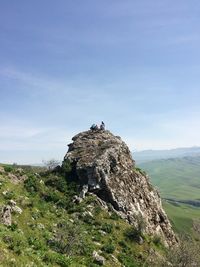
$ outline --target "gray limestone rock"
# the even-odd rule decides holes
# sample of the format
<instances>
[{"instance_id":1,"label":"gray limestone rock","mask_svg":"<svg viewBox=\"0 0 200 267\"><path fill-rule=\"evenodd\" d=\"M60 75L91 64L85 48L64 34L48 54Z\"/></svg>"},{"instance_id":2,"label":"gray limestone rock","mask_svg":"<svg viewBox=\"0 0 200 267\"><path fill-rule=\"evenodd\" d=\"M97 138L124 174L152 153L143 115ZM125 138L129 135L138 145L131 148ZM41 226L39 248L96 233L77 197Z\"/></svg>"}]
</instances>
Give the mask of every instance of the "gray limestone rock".
<instances>
[{"instance_id":1,"label":"gray limestone rock","mask_svg":"<svg viewBox=\"0 0 200 267\"><path fill-rule=\"evenodd\" d=\"M9 205L5 205L7 206L2 206L1 208L1 212L0 216L1 218L0 217L1 223L3 223L5 225L10 226L12 223L11 208Z\"/></svg>"},{"instance_id":2,"label":"gray limestone rock","mask_svg":"<svg viewBox=\"0 0 200 267\"><path fill-rule=\"evenodd\" d=\"M93 252L93 258L95 263L102 266L105 265L105 258L104 257L99 255L98 252L94 251Z\"/></svg>"},{"instance_id":3,"label":"gray limestone rock","mask_svg":"<svg viewBox=\"0 0 200 267\"><path fill-rule=\"evenodd\" d=\"M17 213L21 214L22 213L22 209L21 208L17 206L15 201L11 199L9 202L9 204L11 208L11 212Z\"/></svg>"},{"instance_id":4,"label":"gray limestone rock","mask_svg":"<svg viewBox=\"0 0 200 267\"><path fill-rule=\"evenodd\" d=\"M85 192L92 192L98 196L104 203L108 203L112 205L116 213L133 225L138 226L138 218L142 219L145 225L145 232L151 235L160 235L166 245L176 244L177 240L167 216L162 207L160 196L150 183L147 175L139 170L135 168L135 163L127 146L118 136L114 136L111 132L98 130L99 131L89 131L80 133L72 138L73 142L69 145L69 149L64 158L64 162L69 161L72 166L74 180L82 186L81 197L85 197Z\"/></svg>"}]
</instances>

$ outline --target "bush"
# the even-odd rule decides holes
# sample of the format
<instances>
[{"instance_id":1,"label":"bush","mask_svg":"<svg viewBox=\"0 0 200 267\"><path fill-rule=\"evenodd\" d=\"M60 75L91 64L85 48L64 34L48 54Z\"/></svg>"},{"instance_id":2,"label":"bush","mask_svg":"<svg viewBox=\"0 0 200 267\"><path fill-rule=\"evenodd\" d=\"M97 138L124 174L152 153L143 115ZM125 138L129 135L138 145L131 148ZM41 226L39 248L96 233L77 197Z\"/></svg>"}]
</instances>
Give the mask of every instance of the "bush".
<instances>
[{"instance_id":1,"label":"bush","mask_svg":"<svg viewBox=\"0 0 200 267\"><path fill-rule=\"evenodd\" d=\"M18 228L18 227L17 223L13 223L7 227L12 231L16 231Z\"/></svg>"},{"instance_id":2,"label":"bush","mask_svg":"<svg viewBox=\"0 0 200 267\"><path fill-rule=\"evenodd\" d=\"M35 175L30 175L28 179L26 181L25 179L24 185L26 190L31 193L35 193L39 191L41 186L38 180L39 179L34 176Z\"/></svg>"},{"instance_id":3,"label":"bush","mask_svg":"<svg viewBox=\"0 0 200 267\"><path fill-rule=\"evenodd\" d=\"M127 255L124 253L120 253L118 256L118 260L124 265L122 266L131 267L138 267L138 264L134 262L134 257L130 256L132 255Z\"/></svg>"},{"instance_id":4,"label":"bush","mask_svg":"<svg viewBox=\"0 0 200 267\"><path fill-rule=\"evenodd\" d=\"M58 176L54 175L50 175L50 177L45 181L45 185L50 186L55 188L61 192L67 192L68 188L68 185L66 180L65 177L61 176L62 175Z\"/></svg>"},{"instance_id":5,"label":"bush","mask_svg":"<svg viewBox=\"0 0 200 267\"><path fill-rule=\"evenodd\" d=\"M8 244L8 249L12 250L12 251L18 255L20 255L22 252L25 246L25 244L23 240L18 236L20 235L13 235L15 236L10 237L12 236L4 236L3 241Z\"/></svg>"},{"instance_id":6,"label":"bush","mask_svg":"<svg viewBox=\"0 0 200 267\"><path fill-rule=\"evenodd\" d=\"M144 237L143 233L145 228L146 224L144 220L141 216L139 216L136 218L137 222L137 227L132 226L125 231L124 233L125 237L129 239L131 241L136 241L136 242L140 241L142 237Z\"/></svg>"},{"instance_id":7,"label":"bush","mask_svg":"<svg viewBox=\"0 0 200 267\"><path fill-rule=\"evenodd\" d=\"M95 206L94 211L95 216L98 216L101 212L102 210L100 206Z\"/></svg>"},{"instance_id":8,"label":"bush","mask_svg":"<svg viewBox=\"0 0 200 267\"><path fill-rule=\"evenodd\" d=\"M113 225L108 223L104 223L101 227L101 231L102 230L107 233L111 233L113 229Z\"/></svg>"},{"instance_id":9,"label":"bush","mask_svg":"<svg viewBox=\"0 0 200 267\"><path fill-rule=\"evenodd\" d=\"M72 262L72 259L69 257L67 257L63 255L53 252L48 252L44 255L43 260L46 263L57 264L62 267L66 267L71 266Z\"/></svg>"},{"instance_id":10,"label":"bush","mask_svg":"<svg viewBox=\"0 0 200 267\"><path fill-rule=\"evenodd\" d=\"M84 222L90 225L94 224L94 219L90 214L86 213L83 215L82 214L82 218L83 222Z\"/></svg>"},{"instance_id":11,"label":"bush","mask_svg":"<svg viewBox=\"0 0 200 267\"><path fill-rule=\"evenodd\" d=\"M9 172L13 171L13 167L11 166L6 165L5 167L4 165L4 168L5 172Z\"/></svg>"},{"instance_id":12,"label":"bush","mask_svg":"<svg viewBox=\"0 0 200 267\"><path fill-rule=\"evenodd\" d=\"M138 229L132 226L133 227L128 228L124 233L125 237L131 241L141 242L139 241L141 241L143 236L142 232Z\"/></svg>"},{"instance_id":13,"label":"bush","mask_svg":"<svg viewBox=\"0 0 200 267\"><path fill-rule=\"evenodd\" d=\"M98 242L100 242L102 238L101 234L97 232L96 231L93 237L93 241Z\"/></svg>"},{"instance_id":14,"label":"bush","mask_svg":"<svg viewBox=\"0 0 200 267\"><path fill-rule=\"evenodd\" d=\"M181 237L179 246L171 248L168 252L167 257L167 261L162 264L161 266L165 266L166 262L170 262L171 264L171 266L189 267L190 266L200 266L200 253L199 255L200 248L200 244L197 242L193 242L195 241L190 238L186 237Z\"/></svg>"},{"instance_id":15,"label":"bush","mask_svg":"<svg viewBox=\"0 0 200 267\"><path fill-rule=\"evenodd\" d=\"M58 227L53 239L47 241L48 245L55 251L59 253L65 254L69 256L76 255L80 255L85 254L85 249L86 249L83 243L83 238L80 231L80 227L64 222L61 222L57 227Z\"/></svg>"},{"instance_id":16,"label":"bush","mask_svg":"<svg viewBox=\"0 0 200 267\"><path fill-rule=\"evenodd\" d=\"M56 192L52 191L47 191L49 192L42 193L42 197L46 202L50 202L57 203L60 199L60 197Z\"/></svg>"},{"instance_id":17,"label":"bush","mask_svg":"<svg viewBox=\"0 0 200 267\"><path fill-rule=\"evenodd\" d=\"M135 170L141 174L144 175L146 175L146 172L140 168L139 167L135 167Z\"/></svg>"},{"instance_id":18,"label":"bush","mask_svg":"<svg viewBox=\"0 0 200 267\"><path fill-rule=\"evenodd\" d=\"M128 248L127 243L123 240L119 241L118 243L122 248L124 251L128 250Z\"/></svg>"},{"instance_id":19,"label":"bush","mask_svg":"<svg viewBox=\"0 0 200 267\"><path fill-rule=\"evenodd\" d=\"M110 216L110 219L115 220L119 220L120 217L119 216L116 212L112 212Z\"/></svg>"},{"instance_id":20,"label":"bush","mask_svg":"<svg viewBox=\"0 0 200 267\"><path fill-rule=\"evenodd\" d=\"M114 252L115 250L115 246L111 243L107 243L109 244L105 244L102 248L103 251L110 254Z\"/></svg>"},{"instance_id":21,"label":"bush","mask_svg":"<svg viewBox=\"0 0 200 267\"><path fill-rule=\"evenodd\" d=\"M15 193L12 191L7 191L5 195L4 193L4 197L6 200L10 200L15 198Z\"/></svg>"},{"instance_id":22,"label":"bush","mask_svg":"<svg viewBox=\"0 0 200 267\"><path fill-rule=\"evenodd\" d=\"M155 235L153 238L153 240L152 240L155 245L157 246L161 244L162 242L161 241L161 237L159 235Z\"/></svg>"},{"instance_id":23,"label":"bush","mask_svg":"<svg viewBox=\"0 0 200 267\"><path fill-rule=\"evenodd\" d=\"M30 236L28 239L28 242L29 246L33 247L34 250L44 250L45 248L44 244L41 242L42 241L34 237Z\"/></svg>"},{"instance_id":24,"label":"bush","mask_svg":"<svg viewBox=\"0 0 200 267\"><path fill-rule=\"evenodd\" d=\"M63 160L62 167L62 171L66 174L70 173L72 171L72 167L70 161L69 160L65 160L64 162Z\"/></svg>"}]
</instances>

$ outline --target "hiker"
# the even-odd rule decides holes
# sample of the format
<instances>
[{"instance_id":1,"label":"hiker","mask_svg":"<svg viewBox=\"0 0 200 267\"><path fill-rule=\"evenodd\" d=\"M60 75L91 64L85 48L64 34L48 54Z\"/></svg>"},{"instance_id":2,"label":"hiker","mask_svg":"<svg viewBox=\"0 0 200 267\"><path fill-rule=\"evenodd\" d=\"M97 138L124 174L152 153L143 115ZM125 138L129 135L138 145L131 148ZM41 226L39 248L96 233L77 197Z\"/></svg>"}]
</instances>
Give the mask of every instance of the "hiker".
<instances>
[{"instance_id":1,"label":"hiker","mask_svg":"<svg viewBox=\"0 0 200 267\"><path fill-rule=\"evenodd\" d=\"M91 128L90 126L90 130L95 130L96 125L95 124L92 124Z\"/></svg>"},{"instance_id":2,"label":"hiker","mask_svg":"<svg viewBox=\"0 0 200 267\"><path fill-rule=\"evenodd\" d=\"M90 130L94 131L99 129L98 126L99 125L93 124L92 125L90 128Z\"/></svg>"},{"instance_id":3,"label":"hiker","mask_svg":"<svg viewBox=\"0 0 200 267\"><path fill-rule=\"evenodd\" d=\"M100 126L100 130L105 130L105 125L103 121L102 121Z\"/></svg>"}]
</instances>

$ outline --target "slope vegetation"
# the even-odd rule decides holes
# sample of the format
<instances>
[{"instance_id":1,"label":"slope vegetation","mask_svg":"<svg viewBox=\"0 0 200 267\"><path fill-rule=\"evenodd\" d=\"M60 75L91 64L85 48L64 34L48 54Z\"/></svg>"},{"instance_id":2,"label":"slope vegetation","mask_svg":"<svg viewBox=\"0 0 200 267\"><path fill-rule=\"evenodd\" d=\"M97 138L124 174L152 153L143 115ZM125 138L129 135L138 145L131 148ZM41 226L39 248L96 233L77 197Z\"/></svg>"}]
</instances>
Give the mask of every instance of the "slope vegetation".
<instances>
[{"instance_id":1,"label":"slope vegetation","mask_svg":"<svg viewBox=\"0 0 200 267\"><path fill-rule=\"evenodd\" d=\"M85 199L79 204L74 203L74 197L77 193L77 186L73 183L68 183L66 178L71 166L66 166L65 173L60 172L40 171L30 167L16 167L5 165L0 167L0 197L1 213L0 236L0 256L1 266L52 266L93 267L101 265L108 266L125 266L129 267L144 266L155 266L153 262L156 251L163 252L161 241L156 237L151 237L147 236L142 233L142 222L138 228L132 227L113 212L112 207L105 209L100 205L96 196L92 193L88 193ZM9 206L11 212L9 215Z\"/></svg>"}]
</instances>

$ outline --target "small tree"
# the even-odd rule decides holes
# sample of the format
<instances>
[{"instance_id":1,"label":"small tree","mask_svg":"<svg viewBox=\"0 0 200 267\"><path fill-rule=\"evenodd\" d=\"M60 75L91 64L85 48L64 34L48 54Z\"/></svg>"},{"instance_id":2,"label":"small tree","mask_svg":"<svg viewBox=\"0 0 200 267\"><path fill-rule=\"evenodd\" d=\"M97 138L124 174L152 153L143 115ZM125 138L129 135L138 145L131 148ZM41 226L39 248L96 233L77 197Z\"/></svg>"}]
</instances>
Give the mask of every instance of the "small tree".
<instances>
[{"instance_id":1,"label":"small tree","mask_svg":"<svg viewBox=\"0 0 200 267\"><path fill-rule=\"evenodd\" d=\"M200 257L199 253L200 249L200 244L188 236L180 236L179 239L179 244L168 249L166 256L167 257L162 257L158 258L150 256L149 260L151 261L147 263L148 265L146 266L151 267L164 267L168 266L175 267L196 267L200 266Z\"/></svg>"},{"instance_id":2,"label":"small tree","mask_svg":"<svg viewBox=\"0 0 200 267\"><path fill-rule=\"evenodd\" d=\"M43 161L44 165L46 166L48 170L51 170L58 166L60 162L59 161L54 159L51 159L47 161Z\"/></svg>"}]
</instances>

